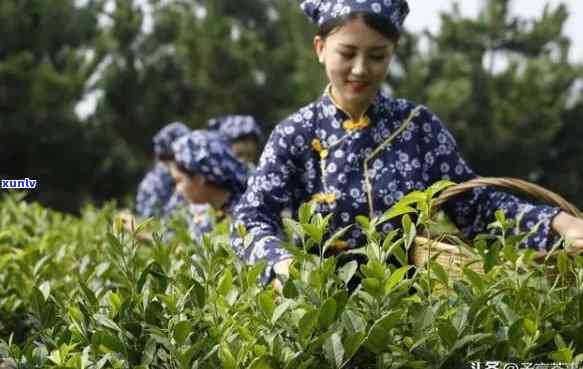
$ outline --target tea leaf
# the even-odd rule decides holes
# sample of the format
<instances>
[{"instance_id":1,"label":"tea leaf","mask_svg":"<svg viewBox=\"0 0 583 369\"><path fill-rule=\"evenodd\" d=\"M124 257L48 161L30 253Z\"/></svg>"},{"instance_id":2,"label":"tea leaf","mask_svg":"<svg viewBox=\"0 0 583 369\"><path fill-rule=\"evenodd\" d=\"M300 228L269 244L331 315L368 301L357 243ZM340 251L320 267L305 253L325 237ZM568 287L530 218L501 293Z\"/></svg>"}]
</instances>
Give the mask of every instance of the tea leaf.
<instances>
[{"instance_id":1,"label":"tea leaf","mask_svg":"<svg viewBox=\"0 0 583 369\"><path fill-rule=\"evenodd\" d=\"M356 312L352 311L345 311L342 317L344 325L349 332L355 334L353 333L364 332L366 329L366 322L360 314Z\"/></svg>"},{"instance_id":2,"label":"tea leaf","mask_svg":"<svg viewBox=\"0 0 583 369\"><path fill-rule=\"evenodd\" d=\"M116 336L106 332L98 332L100 347L107 349L103 352L114 351L112 352L124 353L124 345L122 341Z\"/></svg>"},{"instance_id":3,"label":"tea leaf","mask_svg":"<svg viewBox=\"0 0 583 369\"><path fill-rule=\"evenodd\" d=\"M412 267L408 266L403 266L392 273L389 278L385 284L385 293L391 293L394 289L403 279L410 269Z\"/></svg>"},{"instance_id":4,"label":"tea leaf","mask_svg":"<svg viewBox=\"0 0 583 369\"><path fill-rule=\"evenodd\" d=\"M561 348L554 352L550 354L550 357L553 361L561 363L572 363L574 354L572 349L567 347L563 347L565 348Z\"/></svg>"},{"instance_id":5,"label":"tea leaf","mask_svg":"<svg viewBox=\"0 0 583 369\"><path fill-rule=\"evenodd\" d=\"M305 236L306 232L303 227L301 223L289 218L283 218L283 223L285 227L291 231L292 235L296 235L302 238Z\"/></svg>"},{"instance_id":6,"label":"tea leaf","mask_svg":"<svg viewBox=\"0 0 583 369\"><path fill-rule=\"evenodd\" d=\"M94 318L96 322L105 327L109 328L118 332L122 332L119 326L113 321L106 316L101 314L95 314L93 318Z\"/></svg>"},{"instance_id":7,"label":"tea leaf","mask_svg":"<svg viewBox=\"0 0 583 369\"><path fill-rule=\"evenodd\" d=\"M302 227L305 231L316 244L320 244L322 242L323 236L323 232L322 228L316 225L310 224L302 224Z\"/></svg>"},{"instance_id":8,"label":"tea leaf","mask_svg":"<svg viewBox=\"0 0 583 369\"><path fill-rule=\"evenodd\" d=\"M109 301L111 309L111 316L114 317L118 314L122 305L122 303L121 299L118 294L112 292L112 293L109 294Z\"/></svg>"},{"instance_id":9,"label":"tea leaf","mask_svg":"<svg viewBox=\"0 0 583 369\"><path fill-rule=\"evenodd\" d=\"M567 253L563 250L562 250L557 253L557 263L560 274L564 276L565 275L569 272L570 265L570 261L568 256Z\"/></svg>"},{"instance_id":10,"label":"tea leaf","mask_svg":"<svg viewBox=\"0 0 583 369\"><path fill-rule=\"evenodd\" d=\"M51 255L46 255L38 260L35 265L33 269L33 274L37 279L46 265L51 259Z\"/></svg>"},{"instance_id":11,"label":"tea leaf","mask_svg":"<svg viewBox=\"0 0 583 369\"><path fill-rule=\"evenodd\" d=\"M316 208L315 204L311 203L303 203L300 207L298 212L299 220L301 224L306 224L310 223L311 218L314 213Z\"/></svg>"},{"instance_id":12,"label":"tea leaf","mask_svg":"<svg viewBox=\"0 0 583 369\"><path fill-rule=\"evenodd\" d=\"M375 278L366 278L362 281L362 285L365 291L366 291L377 297L381 295L382 293L381 282L379 279Z\"/></svg>"},{"instance_id":13,"label":"tea leaf","mask_svg":"<svg viewBox=\"0 0 583 369\"><path fill-rule=\"evenodd\" d=\"M408 193L397 202L397 205L402 206L413 204L418 204L423 203L427 201L427 194L423 192L415 190Z\"/></svg>"},{"instance_id":14,"label":"tea leaf","mask_svg":"<svg viewBox=\"0 0 583 369\"><path fill-rule=\"evenodd\" d=\"M449 277L447 272L443 266L437 262L431 260L430 264L430 268L440 282L447 286L449 285Z\"/></svg>"},{"instance_id":15,"label":"tea leaf","mask_svg":"<svg viewBox=\"0 0 583 369\"><path fill-rule=\"evenodd\" d=\"M384 213L378 221L377 224L382 224L390 220L406 214L413 213L415 212L415 209L409 206L397 203L397 204Z\"/></svg>"},{"instance_id":16,"label":"tea leaf","mask_svg":"<svg viewBox=\"0 0 583 369\"><path fill-rule=\"evenodd\" d=\"M344 348L342 344L340 335L337 333L333 333L325 342L323 348L324 353L326 360L332 364L335 368L339 368L342 366L342 362L344 355Z\"/></svg>"},{"instance_id":17,"label":"tea leaf","mask_svg":"<svg viewBox=\"0 0 583 369\"><path fill-rule=\"evenodd\" d=\"M285 312L294 305L294 301L292 300L285 300L285 301L278 305L275 309L273 315L271 319L271 323L274 324L278 321Z\"/></svg>"},{"instance_id":18,"label":"tea leaf","mask_svg":"<svg viewBox=\"0 0 583 369\"><path fill-rule=\"evenodd\" d=\"M190 283L192 283L192 287L191 296L193 297L193 301L198 308L202 308L205 306L206 300L206 292L204 288L201 284L194 280Z\"/></svg>"},{"instance_id":19,"label":"tea leaf","mask_svg":"<svg viewBox=\"0 0 583 369\"><path fill-rule=\"evenodd\" d=\"M320 309L319 318L318 317L321 328L325 329L335 321L337 309L337 305L336 301L332 298L328 298Z\"/></svg>"},{"instance_id":20,"label":"tea leaf","mask_svg":"<svg viewBox=\"0 0 583 369\"><path fill-rule=\"evenodd\" d=\"M452 349L457 340L458 332L449 320L446 320L437 322L438 334L442 341L445 347Z\"/></svg>"},{"instance_id":21,"label":"tea leaf","mask_svg":"<svg viewBox=\"0 0 583 369\"><path fill-rule=\"evenodd\" d=\"M219 295L226 296L231 289L233 285L233 279L232 274L230 269L227 269L223 274L220 279L218 285L217 292Z\"/></svg>"},{"instance_id":22,"label":"tea leaf","mask_svg":"<svg viewBox=\"0 0 583 369\"><path fill-rule=\"evenodd\" d=\"M39 286L39 290L42 294L43 297L45 301L49 298L51 291L50 281L45 281Z\"/></svg>"},{"instance_id":23,"label":"tea leaf","mask_svg":"<svg viewBox=\"0 0 583 369\"><path fill-rule=\"evenodd\" d=\"M315 310L308 310L302 317L299 322L298 326L301 337L306 338L311 335L315 327L318 322L319 315L319 311Z\"/></svg>"},{"instance_id":24,"label":"tea leaf","mask_svg":"<svg viewBox=\"0 0 583 369\"><path fill-rule=\"evenodd\" d=\"M345 351L344 356L344 360L347 361L349 360L356 354L363 343L366 335L364 331L360 331L353 334L348 335L344 341L344 349Z\"/></svg>"},{"instance_id":25,"label":"tea leaf","mask_svg":"<svg viewBox=\"0 0 583 369\"><path fill-rule=\"evenodd\" d=\"M395 327L400 320L401 313L398 311L394 311L385 314L374 323L367 336L365 342L365 346L373 352L377 354L386 351L391 343L391 329Z\"/></svg>"},{"instance_id":26,"label":"tea leaf","mask_svg":"<svg viewBox=\"0 0 583 369\"><path fill-rule=\"evenodd\" d=\"M486 288L485 283L482 276L481 276L469 268L464 266L463 270L463 274L469 281L474 288L481 293L485 293L484 292Z\"/></svg>"},{"instance_id":27,"label":"tea leaf","mask_svg":"<svg viewBox=\"0 0 583 369\"><path fill-rule=\"evenodd\" d=\"M478 345L478 342L488 339L494 339L496 335L492 334L480 333L481 334L476 334L465 336L456 342L454 346L451 348L451 352L454 352L463 348L469 344L471 343L473 347L474 346Z\"/></svg>"},{"instance_id":28,"label":"tea leaf","mask_svg":"<svg viewBox=\"0 0 583 369\"><path fill-rule=\"evenodd\" d=\"M414 241L416 236L417 236L417 232L415 224L411 221L411 219L408 215L404 215L402 219L402 224L403 230L405 237L405 250L409 250Z\"/></svg>"},{"instance_id":29,"label":"tea leaf","mask_svg":"<svg viewBox=\"0 0 583 369\"><path fill-rule=\"evenodd\" d=\"M283 289L283 296L289 299L294 299L298 298L299 294L298 289L296 288L294 280L290 279L288 279L285 283Z\"/></svg>"},{"instance_id":30,"label":"tea leaf","mask_svg":"<svg viewBox=\"0 0 583 369\"><path fill-rule=\"evenodd\" d=\"M266 262L267 261L263 260L254 265L250 267L250 268L247 274L247 286L249 287L257 285L258 279L261 274L264 270L266 266Z\"/></svg>"},{"instance_id":31,"label":"tea leaf","mask_svg":"<svg viewBox=\"0 0 583 369\"><path fill-rule=\"evenodd\" d=\"M353 260L349 262L343 266L339 269L338 274L339 278L346 284L344 285L348 285L348 283L352 278L355 274L358 268L358 262Z\"/></svg>"},{"instance_id":32,"label":"tea leaf","mask_svg":"<svg viewBox=\"0 0 583 369\"><path fill-rule=\"evenodd\" d=\"M174 333L173 337L177 344L179 345L183 345L191 333L192 329L192 324L188 321L182 321L178 323L177 323L174 328Z\"/></svg>"},{"instance_id":33,"label":"tea leaf","mask_svg":"<svg viewBox=\"0 0 583 369\"><path fill-rule=\"evenodd\" d=\"M82 281L81 280L78 282L80 287L89 303L92 307L97 307L99 304L97 299L95 295L91 289Z\"/></svg>"},{"instance_id":34,"label":"tea leaf","mask_svg":"<svg viewBox=\"0 0 583 369\"><path fill-rule=\"evenodd\" d=\"M538 329L537 323L535 321L528 319L524 319L523 323L523 327L529 334L534 335Z\"/></svg>"},{"instance_id":35,"label":"tea leaf","mask_svg":"<svg viewBox=\"0 0 583 369\"><path fill-rule=\"evenodd\" d=\"M432 199L436 196L435 195L447 188L455 185L455 183L451 181L446 180L442 180L437 182L436 182L426 189L425 192L427 194L428 198Z\"/></svg>"},{"instance_id":36,"label":"tea leaf","mask_svg":"<svg viewBox=\"0 0 583 369\"><path fill-rule=\"evenodd\" d=\"M267 358L263 356L264 357L259 357L253 360L249 366L248 369L273 369L273 368L270 364L268 359Z\"/></svg>"},{"instance_id":37,"label":"tea leaf","mask_svg":"<svg viewBox=\"0 0 583 369\"><path fill-rule=\"evenodd\" d=\"M222 344L220 347L219 352L219 358L221 362L224 369L236 369L237 367L237 362L235 358L231 352L226 344Z\"/></svg>"},{"instance_id":38,"label":"tea leaf","mask_svg":"<svg viewBox=\"0 0 583 369\"><path fill-rule=\"evenodd\" d=\"M275 309L275 304L273 300L273 292L269 291L264 291L258 295L257 300L259 306L261 311L268 320L271 320Z\"/></svg>"}]
</instances>

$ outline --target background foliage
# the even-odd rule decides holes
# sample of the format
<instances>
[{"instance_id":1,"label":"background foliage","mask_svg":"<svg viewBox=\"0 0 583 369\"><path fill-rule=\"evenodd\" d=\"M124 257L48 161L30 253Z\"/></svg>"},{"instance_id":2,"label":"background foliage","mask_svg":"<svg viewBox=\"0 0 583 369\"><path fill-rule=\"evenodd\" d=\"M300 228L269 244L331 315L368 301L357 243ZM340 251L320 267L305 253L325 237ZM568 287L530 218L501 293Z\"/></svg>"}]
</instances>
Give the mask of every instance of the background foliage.
<instances>
[{"instance_id":1,"label":"background foliage","mask_svg":"<svg viewBox=\"0 0 583 369\"><path fill-rule=\"evenodd\" d=\"M435 254L425 264L414 269L407 265L400 268L388 263L389 257L404 261L415 237L430 225L429 215L434 197L446 184L440 183L425 191L409 194L379 218L359 217L358 222L368 240L364 247L350 251L367 259L362 264L344 259L346 255L323 257L343 229L325 241L329 217L314 213L315 206L303 205L297 220L286 220L286 229L297 243L289 247L295 258L281 293L257 283L264 264L245 265L233 252L228 235L228 219L222 222L199 243L190 238L185 220L177 216L170 224L146 223L127 233L119 223L111 224L116 208L111 204L99 210L87 205L78 218L21 201L22 195L0 196L0 367L14 369L44 368L67 369L135 368L262 369L322 368L326 369L469 368L471 363L498 360L504 363L564 363L579 368L583 360L583 256L569 257L564 250L556 250L545 264L534 262L535 250L519 251L517 245L525 235L505 236L516 225L499 212L493 225L497 235L479 235L473 242L472 262L461 270L435 261ZM404 214L401 229L382 237L377 226ZM143 228L159 230L153 242L140 240L137 236ZM360 285L351 291L347 287L354 276L360 279Z\"/></svg>"},{"instance_id":2,"label":"background foliage","mask_svg":"<svg viewBox=\"0 0 583 369\"><path fill-rule=\"evenodd\" d=\"M77 211L85 200L102 201L130 196L151 160L151 136L162 126L174 120L182 120L193 127L201 127L214 115L232 113L252 113L271 128L288 114L317 97L325 86L321 68L312 55L311 42L315 29L301 13L296 0L256 1L138 0L2 0L0 10L0 178L38 178L40 187L29 197L60 210ZM442 16L442 27L434 34L406 34L386 85L395 95L429 105L454 133L466 158L480 175L516 176L534 180L582 205L579 194L583 186L583 170L577 161L583 151L578 141L583 104L580 64L569 63L569 41L561 32L569 11L566 6L549 7L536 19L524 19L508 13L510 0L487 0L477 18L467 19L454 8ZM86 117L79 117L75 108L90 95L98 102L95 111Z\"/></svg>"}]
</instances>

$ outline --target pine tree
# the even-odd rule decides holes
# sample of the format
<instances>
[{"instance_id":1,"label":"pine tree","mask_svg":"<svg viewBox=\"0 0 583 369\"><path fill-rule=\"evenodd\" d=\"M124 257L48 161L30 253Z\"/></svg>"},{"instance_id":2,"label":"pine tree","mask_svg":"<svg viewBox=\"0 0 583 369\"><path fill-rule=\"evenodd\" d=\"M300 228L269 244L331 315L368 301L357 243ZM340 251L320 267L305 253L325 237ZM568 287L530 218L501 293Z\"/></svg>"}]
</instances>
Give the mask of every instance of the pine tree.
<instances>
[{"instance_id":1,"label":"pine tree","mask_svg":"<svg viewBox=\"0 0 583 369\"><path fill-rule=\"evenodd\" d=\"M575 139L566 132L573 132L576 113L569 113L568 101L581 101L581 94L573 95L575 83L581 76L581 67L569 61L570 40L563 34L563 26L568 16L568 9L563 5L553 7L547 6L537 19L525 19L509 12L511 0L487 0L476 19L464 17L455 5L451 12L441 14L442 26L435 34L429 34L429 51L425 54L412 54L404 64L405 74L396 86L396 94L425 104L438 115L455 136L465 157L476 171L482 176L512 176L538 181L554 190L566 191L559 178L565 175L566 165L548 165L556 160L573 163L564 156L575 155L574 145L569 145L570 150L565 150L565 142ZM583 171L570 165L570 188L580 188Z\"/></svg>"},{"instance_id":2,"label":"pine tree","mask_svg":"<svg viewBox=\"0 0 583 369\"><path fill-rule=\"evenodd\" d=\"M76 105L83 97L89 80L99 63L102 56L96 46L99 42L97 19L102 5L101 1L86 1L85 5L80 6L73 0L46 1L42 0L3 0L0 4L0 136L0 178L33 178L38 180L38 188L31 195L49 205L72 210L77 209L91 182L91 167L93 162L98 159L88 143L92 140L91 131L82 126L75 112Z\"/></svg>"}]
</instances>

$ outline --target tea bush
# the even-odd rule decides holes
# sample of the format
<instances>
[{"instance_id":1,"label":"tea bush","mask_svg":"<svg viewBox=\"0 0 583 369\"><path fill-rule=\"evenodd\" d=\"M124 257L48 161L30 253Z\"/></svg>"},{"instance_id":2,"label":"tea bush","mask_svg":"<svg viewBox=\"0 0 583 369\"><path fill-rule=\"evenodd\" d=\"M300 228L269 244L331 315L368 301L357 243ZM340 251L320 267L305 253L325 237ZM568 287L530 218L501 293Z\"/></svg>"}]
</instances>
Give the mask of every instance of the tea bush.
<instances>
[{"instance_id":1,"label":"tea bush","mask_svg":"<svg viewBox=\"0 0 583 369\"><path fill-rule=\"evenodd\" d=\"M281 293L257 283L264 265L245 266L234 254L229 243L227 222L221 223L198 244L189 237L186 223L178 217L164 226L151 219L130 233L114 222L115 203L98 210L88 205L77 218L23 202L21 194L5 194L0 203L0 357L20 368L224 368L228 369L381 368L463 368L477 361L583 363L583 257L573 258L559 250L544 264L534 262L534 252L516 250L521 237L506 235L514 223L499 212L491 234L478 236L473 242L476 256L484 265L485 273L478 273L466 265L460 278L451 278L448 270L433 259L421 267L406 266L407 256L416 235L432 227L430 218L432 198L445 184L439 184L424 192L411 193L378 219L357 218L369 244L348 254L367 258L362 266L341 256L323 257L345 230L328 236L327 227L330 217L315 213L312 206L303 204L297 220L286 220L285 227L296 245L287 245L295 257ZM384 236L377 232L378 224L400 218L402 228ZM157 230L153 241L141 241L137 235L145 228ZM346 288L354 277L361 281L356 288ZM387 262L389 258L403 262L401 268Z\"/></svg>"}]
</instances>

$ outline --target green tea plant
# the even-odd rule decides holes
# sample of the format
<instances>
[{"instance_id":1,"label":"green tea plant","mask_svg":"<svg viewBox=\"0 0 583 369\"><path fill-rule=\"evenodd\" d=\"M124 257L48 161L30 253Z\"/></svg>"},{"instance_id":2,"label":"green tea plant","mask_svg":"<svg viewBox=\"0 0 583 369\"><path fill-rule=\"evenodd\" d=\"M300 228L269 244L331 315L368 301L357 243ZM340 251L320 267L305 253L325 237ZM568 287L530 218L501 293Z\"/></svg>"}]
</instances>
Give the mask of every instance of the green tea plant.
<instances>
[{"instance_id":1,"label":"green tea plant","mask_svg":"<svg viewBox=\"0 0 583 369\"><path fill-rule=\"evenodd\" d=\"M475 361L583 363L583 259L570 257L558 247L544 263L535 262L534 252L517 249L525 234L509 235L516 223L499 212L489 234L480 235L470 242L485 270L482 274L465 265L459 278L453 276L432 256L424 266L408 265L408 254L413 250L415 237L437 227L432 217L434 196L450 184L443 181L424 191L411 192L378 218L357 217L358 224L368 241L363 247L334 254L333 247L350 228L330 234L328 225L333 215L319 215L310 203L300 207L298 218L284 221L288 239L285 246L294 256L288 277L282 277L282 292L258 283L265 264L246 265L236 257L229 242L229 220L222 221L198 243L190 238L185 220L179 216L163 224L150 219L128 232L113 220L116 209L114 203L99 209L87 206L79 217L65 215L22 201L22 194L5 194L0 203L0 360L9 360L18 368L226 368L230 369L327 368L462 368ZM401 226L388 234L379 233L379 226L390 221ZM140 240L139 233L144 229L155 230L152 242Z\"/></svg>"}]
</instances>

